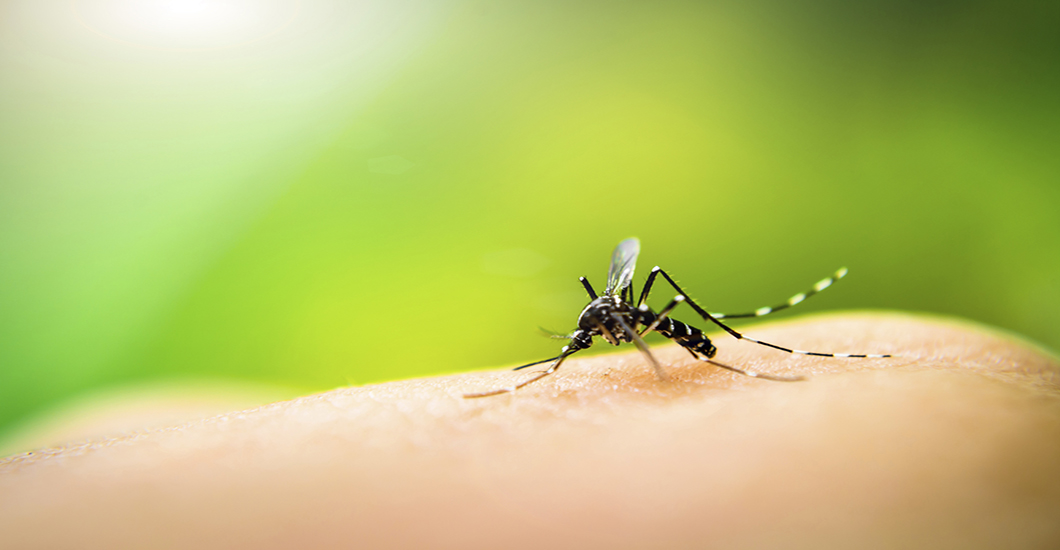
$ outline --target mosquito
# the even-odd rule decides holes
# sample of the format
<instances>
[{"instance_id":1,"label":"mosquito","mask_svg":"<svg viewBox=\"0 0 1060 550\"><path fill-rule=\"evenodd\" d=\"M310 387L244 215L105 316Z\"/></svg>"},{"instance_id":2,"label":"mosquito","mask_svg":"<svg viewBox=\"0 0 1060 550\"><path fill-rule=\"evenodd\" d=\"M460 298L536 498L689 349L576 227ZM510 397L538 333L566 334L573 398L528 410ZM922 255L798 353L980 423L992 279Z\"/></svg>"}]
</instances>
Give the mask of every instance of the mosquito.
<instances>
[{"instance_id":1,"label":"mosquito","mask_svg":"<svg viewBox=\"0 0 1060 550\"><path fill-rule=\"evenodd\" d=\"M657 266L651 270L638 300L632 287L633 278L640 247L639 239L629 238L619 243L613 252L603 295L598 295L585 276L579 279L591 300L578 317L578 328L564 338L571 340L558 356L519 366L514 371L545 363L551 363L546 369L515 385L485 392L464 394L465 398L487 397L516 391L555 372L568 356L592 346L594 337L599 336L612 345L632 342L646 358L659 380L667 380L669 376L652 354L642 337L648 332L655 331L680 345L698 359L718 367L751 377L783 382L804 381L802 376L781 376L741 369L714 361L717 349L700 329L672 318L670 314L679 304L686 303L705 320L715 324L733 337L792 354L840 358L888 358L890 354L859 354L814 352L784 347L743 335L719 320L724 319L759 317L794 306L827 288L847 274L847 268L841 268L832 276L818 282L810 290L794 295L785 303L770 307L762 307L752 312L736 314L709 313L689 297L664 270ZM656 314L645 302L659 274L678 294Z\"/></svg>"}]
</instances>

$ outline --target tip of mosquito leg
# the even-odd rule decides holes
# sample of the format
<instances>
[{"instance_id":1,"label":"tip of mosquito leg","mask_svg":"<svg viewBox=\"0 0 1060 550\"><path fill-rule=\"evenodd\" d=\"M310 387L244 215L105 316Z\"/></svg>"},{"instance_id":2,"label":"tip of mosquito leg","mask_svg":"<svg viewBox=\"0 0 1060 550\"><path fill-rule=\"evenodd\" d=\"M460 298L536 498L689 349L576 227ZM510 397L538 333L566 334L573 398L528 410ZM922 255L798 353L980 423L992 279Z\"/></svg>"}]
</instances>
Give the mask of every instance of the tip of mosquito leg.
<instances>
[{"instance_id":1,"label":"tip of mosquito leg","mask_svg":"<svg viewBox=\"0 0 1060 550\"><path fill-rule=\"evenodd\" d=\"M805 381L808 379L805 377L800 375L792 376L784 376L772 375L757 373L756 377L765 379L773 381L786 382L792 382Z\"/></svg>"},{"instance_id":2,"label":"tip of mosquito leg","mask_svg":"<svg viewBox=\"0 0 1060 550\"><path fill-rule=\"evenodd\" d=\"M656 378L659 381L669 381L670 378L666 370L648 353L649 364L651 365Z\"/></svg>"},{"instance_id":3,"label":"tip of mosquito leg","mask_svg":"<svg viewBox=\"0 0 1060 550\"><path fill-rule=\"evenodd\" d=\"M498 395L505 393L509 393L515 390L512 388L504 388L502 389L494 390L485 392L471 393L463 394L463 398L470 399L486 397Z\"/></svg>"}]
</instances>

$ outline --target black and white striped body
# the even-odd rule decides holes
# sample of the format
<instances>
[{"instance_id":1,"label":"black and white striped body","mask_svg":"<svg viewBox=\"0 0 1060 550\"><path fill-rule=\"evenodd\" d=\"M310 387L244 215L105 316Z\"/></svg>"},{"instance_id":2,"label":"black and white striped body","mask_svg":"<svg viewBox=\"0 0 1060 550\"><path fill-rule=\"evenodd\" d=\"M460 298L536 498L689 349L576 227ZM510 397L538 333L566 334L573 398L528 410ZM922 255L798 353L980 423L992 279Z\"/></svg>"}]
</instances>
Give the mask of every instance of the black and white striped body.
<instances>
[{"instance_id":1,"label":"black and white striped body","mask_svg":"<svg viewBox=\"0 0 1060 550\"><path fill-rule=\"evenodd\" d=\"M718 350L700 329L670 317L666 317L659 321L653 330L674 341L688 350L696 357L713 358ZM650 326L656 322L656 314L649 310L640 312L644 318L640 321L646 326Z\"/></svg>"},{"instance_id":2,"label":"black and white striped body","mask_svg":"<svg viewBox=\"0 0 1060 550\"><path fill-rule=\"evenodd\" d=\"M695 357L712 358L716 355L716 348L700 329L667 316L660 319L656 313L646 308L634 308L617 296L603 296L595 299L584 309L579 317L577 330L571 335L572 341L567 350L584 349L592 345L592 337L599 336L612 345L633 342L634 338L618 320L619 317L626 326L638 331L648 327L688 349Z\"/></svg>"}]
</instances>

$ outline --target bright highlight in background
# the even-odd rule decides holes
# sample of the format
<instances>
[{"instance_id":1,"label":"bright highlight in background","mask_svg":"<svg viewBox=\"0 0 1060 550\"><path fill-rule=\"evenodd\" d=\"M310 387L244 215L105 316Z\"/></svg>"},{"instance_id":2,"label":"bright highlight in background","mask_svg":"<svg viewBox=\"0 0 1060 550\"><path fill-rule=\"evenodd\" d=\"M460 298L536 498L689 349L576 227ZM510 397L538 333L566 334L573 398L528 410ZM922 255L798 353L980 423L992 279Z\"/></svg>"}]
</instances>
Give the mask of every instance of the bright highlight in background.
<instances>
[{"instance_id":1,"label":"bright highlight in background","mask_svg":"<svg viewBox=\"0 0 1060 550\"><path fill-rule=\"evenodd\" d=\"M128 353L151 345L186 300L185 296L301 176L309 164L346 132L351 119L374 100L437 33L445 3L414 0L14 0L0 3L0 266L0 437L13 418L78 392L102 376L118 382L145 370L159 374L157 361L134 358ZM380 168L389 175L402 170L400 150L387 150L372 157L398 159ZM203 375L232 377L207 366Z\"/></svg>"},{"instance_id":2,"label":"bright highlight in background","mask_svg":"<svg viewBox=\"0 0 1060 550\"><path fill-rule=\"evenodd\" d=\"M93 31L113 40L145 47L172 50L205 50L237 46L253 42L274 34L290 24L298 16L299 2L295 0L76 0L73 6L80 22Z\"/></svg>"}]
</instances>

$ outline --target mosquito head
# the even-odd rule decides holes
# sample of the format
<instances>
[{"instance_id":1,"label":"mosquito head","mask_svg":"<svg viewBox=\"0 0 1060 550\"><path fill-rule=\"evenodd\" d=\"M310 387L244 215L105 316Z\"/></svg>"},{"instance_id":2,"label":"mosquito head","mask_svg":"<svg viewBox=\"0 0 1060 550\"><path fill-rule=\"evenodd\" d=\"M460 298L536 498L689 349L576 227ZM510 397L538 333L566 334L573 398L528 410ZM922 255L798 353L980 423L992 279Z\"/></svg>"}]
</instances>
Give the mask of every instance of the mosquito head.
<instances>
[{"instance_id":1,"label":"mosquito head","mask_svg":"<svg viewBox=\"0 0 1060 550\"><path fill-rule=\"evenodd\" d=\"M573 332L570 336L571 340L569 347L571 349L585 349L592 346L593 342L591 334L587 331L579 329Z\"/></svg>"}]
</instances>

